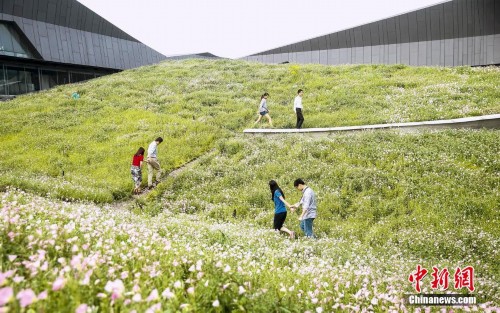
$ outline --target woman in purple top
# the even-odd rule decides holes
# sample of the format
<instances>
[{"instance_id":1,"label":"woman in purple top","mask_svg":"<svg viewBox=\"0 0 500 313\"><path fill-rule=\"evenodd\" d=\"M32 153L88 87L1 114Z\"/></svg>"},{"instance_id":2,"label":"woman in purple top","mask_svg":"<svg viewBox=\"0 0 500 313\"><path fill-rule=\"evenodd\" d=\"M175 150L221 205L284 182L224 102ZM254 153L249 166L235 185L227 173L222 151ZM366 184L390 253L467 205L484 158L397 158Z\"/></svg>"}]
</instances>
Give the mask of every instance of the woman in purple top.
<instances>
[{"instance_id":1,"label":"woman in purple top","mask_svg":"<svg viewBox=\"0 0 500 313\"><path fill-rule=\"evenodd\" d=\"M284 227L283 225L286 219L287 213L286 206L290 207L291 206L285 199L285 195L281 189L278 185L276 181L272 180L269 183L270 188L272 197L271 198L275 204L274 227L275 230L285 232L290 235L291 239L295 239L295 233Z\"/></svg>"}]
</instances>

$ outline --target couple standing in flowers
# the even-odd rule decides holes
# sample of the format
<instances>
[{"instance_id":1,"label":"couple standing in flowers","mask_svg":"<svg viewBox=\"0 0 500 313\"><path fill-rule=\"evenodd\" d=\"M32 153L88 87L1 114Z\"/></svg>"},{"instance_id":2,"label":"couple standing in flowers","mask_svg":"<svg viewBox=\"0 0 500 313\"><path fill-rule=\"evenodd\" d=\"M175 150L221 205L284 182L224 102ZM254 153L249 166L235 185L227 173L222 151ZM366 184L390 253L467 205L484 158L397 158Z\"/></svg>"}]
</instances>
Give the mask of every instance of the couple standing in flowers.
<instances>
[{"instance_id":1,"label":"couple standing in flowers","mask_svg":"<svg viewBox=\"0 0 500 313\"><path fill-rule=\"evenodd\" d=\"M272 180L269 183L272 197L271 197L275 205L274 225L274 229L278 231L282 231L290 235L293 240L295 237L295 233L283 226L287 216L287 211L286 207L290 208L293 213L302 204L302 212L299 218L301 231L302 230L307 238L315 238L313 231L313 224L314 220L317 216L317 206L315 192L309 187L305 183L302 179L299 178L294 181L294 187L303 193L300 201L292 205L286 201L284 193L281 189L276 181Z\"/></svg>"},{"instance_id":2,"label":"couple standing in flowers","mask_svg":"<svg viewBox=\"0 0 500 313\"><path fill-rule=\"evenodd\" d=\"M161 170L160 165L157 158L157 146L163 142L162 137L159 137L149 144L148 151L146 162L148 165L148 189L154 188L160 181L161 174ZM131 168L131 172L132 178L134 182L134 194L137 194L141 192L140 188L142 181L142 168L144 157L145 149L141 146L133 157ZM153 178L155 169L156 171L156 179L153 184Z\"/></svg>"},{"instance_id":3,"label":"couple standing in flowers","mask_svg":"<svg viewBox=\"0 0 500 313\"><path fill-rule=\"evenodd\" d=\"M303 90L299 89L295 98L294 103L294 111L297 117L296 128L299 129L301 128L304 121L304 118L302 112L303 107L302 102ZM259 106L258 113L259 115L257 120L254 125L260 122L263 116L266 117L271 127L273 126L271 117L269 113L269 110L267 106L267 98L269 97L269 93L264 93L261 97L261 101Z\"/></svg>"}]
</instances>

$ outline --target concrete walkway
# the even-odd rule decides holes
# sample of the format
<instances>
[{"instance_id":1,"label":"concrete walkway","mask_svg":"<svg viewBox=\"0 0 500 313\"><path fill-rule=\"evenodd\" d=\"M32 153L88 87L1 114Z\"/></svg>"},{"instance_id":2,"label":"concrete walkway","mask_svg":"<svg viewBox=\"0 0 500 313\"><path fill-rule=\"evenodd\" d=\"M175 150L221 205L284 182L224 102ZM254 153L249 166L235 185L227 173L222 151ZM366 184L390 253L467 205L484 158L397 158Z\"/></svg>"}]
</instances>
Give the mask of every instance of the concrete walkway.
<instances>
[{"instance_id":1,"label":"concrete walkway","mask_svg":"<svg viewBox=\"0 0 500 313\"><path fill-rule=\"evenodd\" d=\"M457 129L462 128L470 128L477 129L481 128L496 129L500 129L500 114L495 114L489 115L454 119L417 122L401 123L382 124L355 126L336 127L328 128L316 128L294 129L245 129L243 134L256 135L291 134L296 133L314 135L323 135L331 133L383 129L399 129L403 131L411 131L427 129L438 129L453 128Z\"/></svg>"}]
</instances>

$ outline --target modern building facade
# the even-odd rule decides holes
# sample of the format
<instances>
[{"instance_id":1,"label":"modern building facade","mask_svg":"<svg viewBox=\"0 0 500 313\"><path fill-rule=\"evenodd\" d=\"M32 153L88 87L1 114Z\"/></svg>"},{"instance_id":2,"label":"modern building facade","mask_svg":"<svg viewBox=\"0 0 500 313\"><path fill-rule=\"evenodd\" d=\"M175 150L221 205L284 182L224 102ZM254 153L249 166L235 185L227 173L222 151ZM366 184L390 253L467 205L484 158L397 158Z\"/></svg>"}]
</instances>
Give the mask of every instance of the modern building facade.
<instances>
[{"instance_id":1,"label":"modern building facade","mask_svg":"<svg viewBox=\"0 0 500 313\"><path fill-rule=\"evenodd\" d=\"M165 56L138 41L75 0L0 0L0 95L16 95L48 88L62 84L80 81L132 68L155 63L165 59Z\"/></svg>"},{"instance_id":2,"label":"modern building facade","mask_svg":"<svg viewBox=\"0 0 500 313\"><path fill-rule=\"evenodd\" d=\"M415 11L356 27L269 50L245 57L246 60L268 63L314 63L334 65L343 64L404 64L418 66L479 66L500 64L500 0L454 0L441 3Z\"/></svg>"}]
</instances>

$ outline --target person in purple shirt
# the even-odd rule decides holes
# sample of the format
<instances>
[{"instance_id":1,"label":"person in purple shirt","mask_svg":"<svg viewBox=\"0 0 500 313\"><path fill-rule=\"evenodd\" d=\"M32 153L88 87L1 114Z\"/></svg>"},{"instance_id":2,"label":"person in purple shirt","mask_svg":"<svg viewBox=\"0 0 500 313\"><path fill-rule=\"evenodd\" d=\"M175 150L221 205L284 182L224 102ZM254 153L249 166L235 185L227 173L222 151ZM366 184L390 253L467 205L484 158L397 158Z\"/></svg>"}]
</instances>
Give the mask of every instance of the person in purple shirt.
<instances>
[{"instance_id":1,"label":"person in purple shirt","mask_svg":"<svg viewBox=\"0 0 500 313\"><path fill-rule=\"evenodd\" d=\"M274 229L278 231L282 231L288 234L292 240L295 238L295 233L283 226L286 219L287 213L286 206L290 207L291 205L285 200L285 196L283 192L275 180L270 180L269 184L271 192L271 198L275 205L274 225Z\"/></svg>"}]
</instances>

